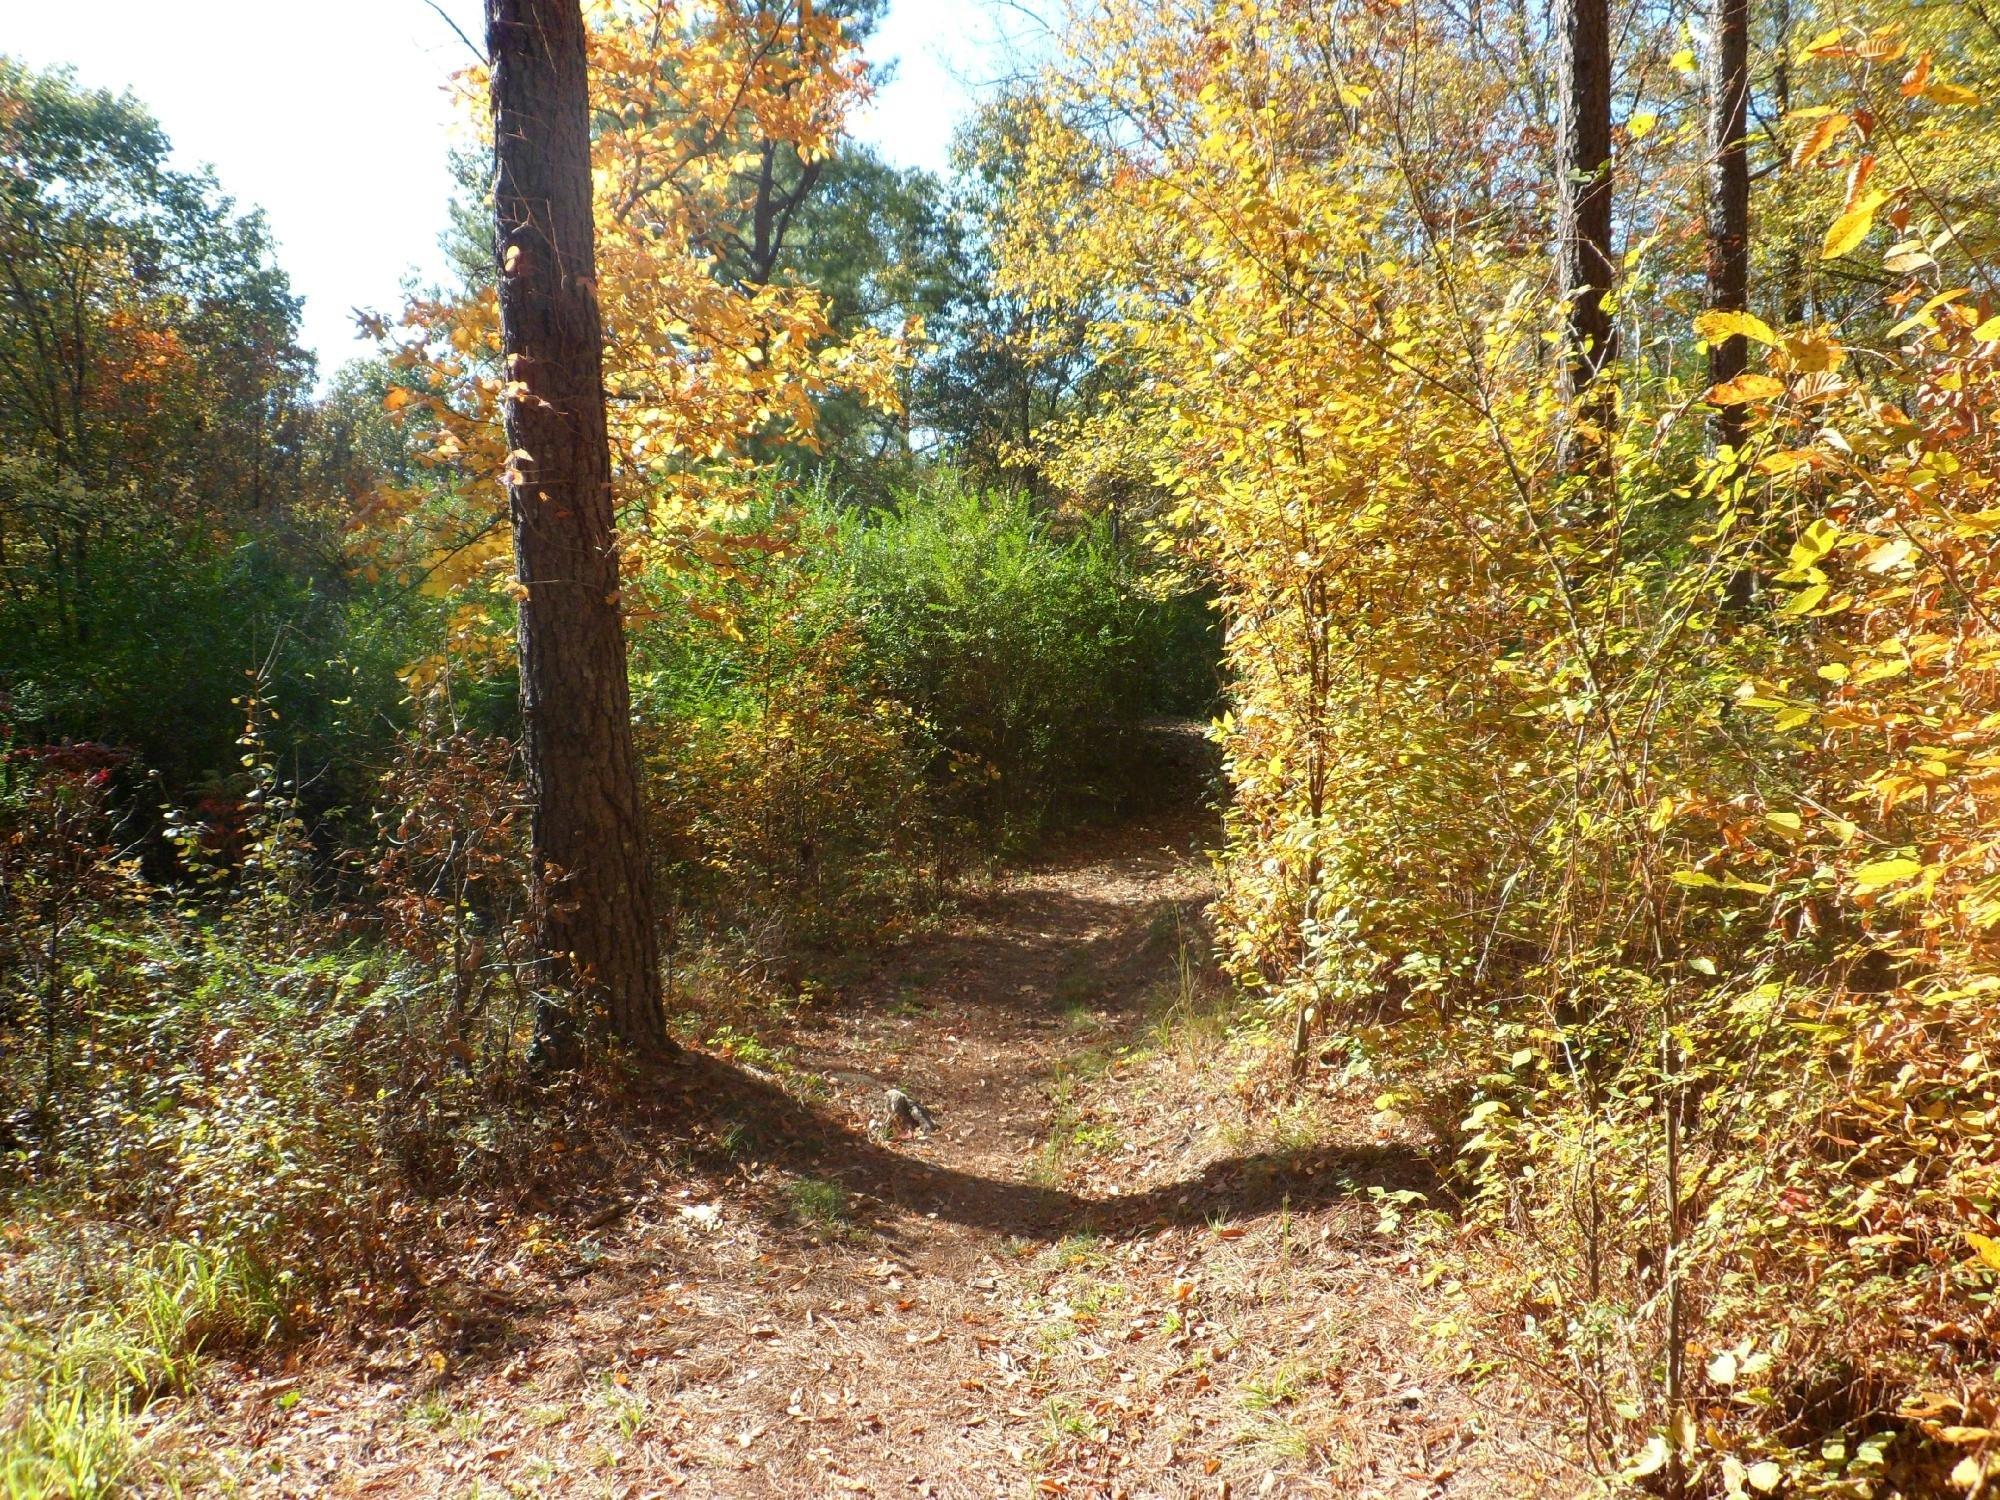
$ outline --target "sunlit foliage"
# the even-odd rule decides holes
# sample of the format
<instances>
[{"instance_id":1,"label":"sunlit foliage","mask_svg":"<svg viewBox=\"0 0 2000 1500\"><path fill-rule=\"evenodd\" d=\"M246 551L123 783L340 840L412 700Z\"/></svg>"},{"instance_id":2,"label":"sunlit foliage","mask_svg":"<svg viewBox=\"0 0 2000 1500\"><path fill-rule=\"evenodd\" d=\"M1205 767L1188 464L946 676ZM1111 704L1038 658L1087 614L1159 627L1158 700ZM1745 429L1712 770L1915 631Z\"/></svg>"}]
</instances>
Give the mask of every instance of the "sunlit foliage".
<instances>
[{"instance_id":1,"label":"sunlit foliage","mask_svg":"<svg viewBox=\"0 0 2000 1500\"><path fill-rule=\"evenodd\" d=\"M1534 58L1453 8L1237 1L1161 6L1106 0L1073 16L1010 230L1005 276L1048 306L1096 305L1095 350L1125 373L1124 395L1043 450L1082 489L1100 472L1139 470L1170 500L1161 539L1220 591L1235 689L1219 728L1233 784L1220 919L1237 974L1296 1022L1302 1066L1316 1025L1336 1028L1326 1056L1397 1080L1379 1107L1424 1112L1463 1087L1472 1105L1447 1117L1483 1227L1482 1286L1463 1316L1563 1389L1584 1443L1603 1466L1680 1483L1882 1482L1890 1460L1948 1471L1994 1409L1983 1309L2000 1256L1994 1221L1989 760L1993 308L1979 47L1944 41L1936 17L1782 37L1785 176L1765 190L1769 319L1700 316L1698 238L1676 227L1701 156L1678 99L1693 68L1669 30L1635 41L1627 143L1646 167L1619 174L1632 357L1621 369L1614 481L1562 476L1549 353L1555 329ZM1763 356L1726 388L1704 391L1693 356L1735 332ZM1751 415L1745 451L1705 451L1705 413L1727 404ZM1880 293L1838 289L1858 262Z\"/></svg>"}]
</instances>

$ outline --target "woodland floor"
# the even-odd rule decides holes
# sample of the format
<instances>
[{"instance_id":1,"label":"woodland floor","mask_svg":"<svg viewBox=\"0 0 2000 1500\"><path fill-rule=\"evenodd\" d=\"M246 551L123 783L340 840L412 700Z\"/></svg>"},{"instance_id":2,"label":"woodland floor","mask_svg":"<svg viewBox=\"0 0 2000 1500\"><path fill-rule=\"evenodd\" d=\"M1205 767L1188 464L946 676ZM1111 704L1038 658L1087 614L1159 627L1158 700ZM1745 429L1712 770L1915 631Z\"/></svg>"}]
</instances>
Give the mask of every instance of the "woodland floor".
<instances>
[{"instance_id":1,"label":"woodland floor","mask_svg":"<svg viewBox=\"0 0 2000 1500\"><path fill-rule=\"evenodd\" d=\"M1414 1126L1384 1127L1366 1099L1320 1089L1282 1104L1282 1070L1203 1009L1216 990L1182 968L1206 893L1208 820L1183 812L1094 831L964 897L955 916L897 945L789 1025L789 1045L769 1069L694 1055L660 1073L653 1106L610 1151L582 1159L571 1198L529 1207L460 1206L490 1216L494 1248L439 1279L420 1314L215 1371L197 1408L172 1413L177 1448L203 1456L199 1491L292 1496L1316 1495L1410 1497L1572 1495L1585 1485L1517 1404L1453 1371L1445 1344L1421 1332L1449 1311L1406 1231L1383 1223L1380 1190L1437 1193L1429 1145ZM886 1138L879 1125L885 1081L897 1081L938 1115L937 1133Z\"/></svg>"}]
</instances>

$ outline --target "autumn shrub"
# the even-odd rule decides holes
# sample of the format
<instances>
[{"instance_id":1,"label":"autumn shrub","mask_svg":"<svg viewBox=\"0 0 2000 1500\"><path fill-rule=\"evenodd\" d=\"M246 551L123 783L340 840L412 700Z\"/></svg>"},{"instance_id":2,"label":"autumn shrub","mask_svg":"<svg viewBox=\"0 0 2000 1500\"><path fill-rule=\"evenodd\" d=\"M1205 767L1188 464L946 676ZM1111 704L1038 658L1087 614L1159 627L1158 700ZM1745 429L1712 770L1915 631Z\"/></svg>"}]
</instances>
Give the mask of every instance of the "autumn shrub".
<instances>
[{"instance_id":1,"label":"autumn shrub","mask_svg":"<svg viewBox=\"0 0 2000 1500\"><path fill-rule=\"evenodd\" d=\"M853 678L853 635L845 631L818 636L805 656L787 661L767 636L753 678L720 714L671 719L641 737L654 813L654 840L685 936L721 927L744 932L770 951L874 933L929 892L955 858L950 832L937 825L921 752L921 726L898 703L868 696Z\"/></svg>"},{"instance_id":2,"label":"autumn shrub","mask_svg":"<svg viewBox=\"0 0 2000 1500\"><path fill-rule=\"evenodd\" d=\"M1985 1484L1999 1349L1987 1313L2000 1263L1995 1219L1991 794L1995 313L1988 272L1918 173L1930 149L1875 159L1869 142L1947 131L1972 92L1943 88L1900 30L1832 30L1807 51L1837 74L1800 128L1802 166L1837 148L1850 187L1821 252L1838 260L1892 224L1886 310L1851 302L1847 328L1688 307L1672 250L1636 243L1619 296L1641 360L1613 369L1621 404L1612 430L1564 407L1545 354L1564 311L1537 296L1538 264L1482 195L1505 165L1472 155L1506 84L1447 18L1412 7L1343 18L1249 2L1195 24L1134 5L1101 6L1070 32L1072 71L1053 74L1007 249L1009 285L1049 309L1097 306L1096 348L1132 376L1127 398L1051 433L1049 464L1083 476L1138 457L1172 497L1160 539L1210 577L1225 615L1231 691L1221 729L1232 793L1217 919L1228 965L1308 1061L1323 1054L1389 1111L1428 1112L1458 1153L1466 1220L1441 1269L1463 1292L1441 1330L1471 1367L1506 1359L1557 1396L1577 1449L1609 1479L1692 1493L1933 1493ZM1749 338L1759 356L1745 376L1708 389L1698 356L1725 337ZM1706 424L1723 407L1745 416L1743 448L1716 447ZM1146 118L1138 138L1103 123Z\"/></svg>"},{"instance_id":3,"label":"autumn shrub","mask_svg":"<svg viewBox=\"0 0 2000 1500\"><path fill-rule=\"evenodd\" d=\"M931 803L919 751L920 729L901 706L872 692L860 651L851 592L817 549L825 528L811 516L773 503L743 520L730 563L649 574L644 624L634 634L632 680L654 847L673 909L668 918L682 940L734 930L769 952L867 931L907 906L926 880L932 857Z\"/></svg>"},{"instance_id":4,"label":"autumn shrub","mask_svg":"<svg viewBox=\"0 0 2000 1500\"><path fill-rule=\"evenodd\" d=\"M0 1037L17 1065L0 1078L0 1149L23 1152L43 1150L62 1132L60 1101L69 1073L90 1052L90 970L76 977L75 946L79 932L137 893L135 864L124 841L115 796L116 778L129 765L130 753L100 744L19 745L11 743L10 726L0 724Z\"/></svg>"},{"instance_id":5,"label":"autumn shrub","mask_svg":"<svg viewBox=\"0 0 2000 1500\"><path fill-rule=\"evenodd\" d=\"M528 804L515 745L505 737L483 734L459 721L448 696L428 697L376 788L374 841L365 858L364 879L375 929L388 948L432 975L445 990L442 1022L450 1059L480 1078L512 1068L528 1008L524 977L534 964L527 838ZM430 1091L405 1085L399 1092L420 1097Z\"/></svg>"}]
</instances>

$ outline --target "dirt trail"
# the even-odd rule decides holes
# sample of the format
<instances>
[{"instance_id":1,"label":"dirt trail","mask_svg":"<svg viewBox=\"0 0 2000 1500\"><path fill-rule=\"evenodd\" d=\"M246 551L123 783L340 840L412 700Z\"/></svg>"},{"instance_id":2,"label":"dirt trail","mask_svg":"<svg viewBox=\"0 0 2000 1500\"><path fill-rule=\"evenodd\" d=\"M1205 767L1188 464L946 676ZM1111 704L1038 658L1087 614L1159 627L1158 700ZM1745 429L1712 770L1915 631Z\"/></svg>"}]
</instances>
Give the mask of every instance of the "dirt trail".
<instances>
[{"instance_id":1,"label":"dirt trail","mask_svg":"<svg viewBox=\"0 0 2000 1500\"><path fill-rule=\"evenodd\" d=\"M1098 832L966 899L959 917L890 951L794 1037L792 1056L771 1071L692 1058L663 1083L662 1119L695 1120L693 1148L637 1141L606 1211L570 1217L564 1245L527 1240L453 1311L358 1354L307 1350L286 1370L245 1370L204 1417L228 1491L292 1495L1092 1495L1520 1496L1571 1492L1576 1482L1424 1353L1412 1322L1441 1315L1394 1223L1406 1193L1435 1193L1423 1141L1385 1131L1337 1098L1276 1107L1248 1085L1182 961L1207 893L1203 820L1177 815ZM877 1122L891 1081L938 1114L935 1134L884 1139Z\"/></svg>"}]
</instances>

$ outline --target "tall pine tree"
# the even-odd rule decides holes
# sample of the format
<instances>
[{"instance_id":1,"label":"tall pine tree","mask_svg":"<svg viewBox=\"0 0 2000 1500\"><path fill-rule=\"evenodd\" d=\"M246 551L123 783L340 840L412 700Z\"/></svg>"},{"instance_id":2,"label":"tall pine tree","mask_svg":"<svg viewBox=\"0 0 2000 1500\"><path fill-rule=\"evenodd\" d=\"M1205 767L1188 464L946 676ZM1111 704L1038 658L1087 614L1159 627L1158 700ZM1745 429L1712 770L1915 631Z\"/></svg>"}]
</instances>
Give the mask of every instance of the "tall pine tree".
<instances>
[{"instance_id":1,"label":"tall pine tree","mask_svg":"<svg viewBox=\"0 0 2000 1500\"><path fill-rule=\"evenodd\" d=\"M533 805L532 852L546 995L539 1023L541 1053L555 1064L571 1061L586 1029L599 1022L630 1045L652 1050L667 1046L661 1005L657 941L633 745L602 371L602 334L596 292L585 30L579 0L486 0L496 167L495 206L502 344L509 384L504 410L510 455L506 470L519 582L519 648L525 757Z\"/></svg>"}]
</instances>

